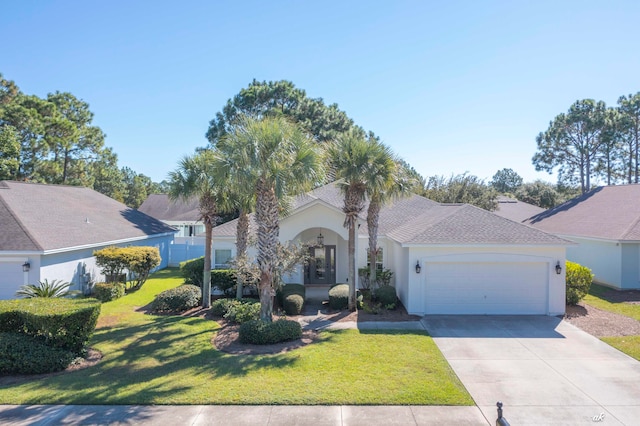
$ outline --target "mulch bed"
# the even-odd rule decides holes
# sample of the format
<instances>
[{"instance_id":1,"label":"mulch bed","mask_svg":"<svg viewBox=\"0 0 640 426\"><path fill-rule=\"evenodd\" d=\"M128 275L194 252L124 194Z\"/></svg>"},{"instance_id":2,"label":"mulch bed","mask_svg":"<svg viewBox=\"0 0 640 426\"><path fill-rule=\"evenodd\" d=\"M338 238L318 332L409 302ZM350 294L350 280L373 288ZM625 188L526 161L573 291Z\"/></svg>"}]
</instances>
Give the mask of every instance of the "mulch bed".
<instances>
[{"instance_id":1,"label":"mulch bed","mask_svg":"<svg viewBox=\"0 0 640 426\"><path fill-rule=\"evenodd\" d=\"M577 305L573 306L567 306L564 318L565 320L592 335L598 337L626 336L631 335L640 335L640 322L632 318L611 312L599 309L581 302Z\"/></svg>"}]
</instances>

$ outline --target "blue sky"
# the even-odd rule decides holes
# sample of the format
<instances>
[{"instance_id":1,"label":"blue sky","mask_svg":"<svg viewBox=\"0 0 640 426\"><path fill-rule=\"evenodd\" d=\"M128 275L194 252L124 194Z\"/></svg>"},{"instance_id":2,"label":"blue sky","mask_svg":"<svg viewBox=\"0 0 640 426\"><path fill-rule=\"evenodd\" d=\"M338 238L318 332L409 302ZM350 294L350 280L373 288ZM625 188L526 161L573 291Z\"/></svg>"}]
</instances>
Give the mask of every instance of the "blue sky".
<instances>
[{"instance_id":1,"label":"blue sky","mask_svg":"<svg viewBox=\"0 0 640 426\"><path fill-rule=\"evenodd\" d=\"M528 181L538 178L554 182L555 176L535 171L530 161L536 149L535 136L577 99L593 98L614 106L619 96L640 91L640 57L638 53L640 2L634 1L269 1L22 1L4 2L0 16L0 73L17 83L25 93L43 96L57 90L70 92L89 103L96 123L107 134L106 145L114 148L120 163L159 182L176 166L178 159L207 144L204 135L217 110L253 80L290 80L309 95L336 104L365 129L373 131L424 176L469 172L487 180L499 169L512 168Z\"/></svg>"}]
</instances>

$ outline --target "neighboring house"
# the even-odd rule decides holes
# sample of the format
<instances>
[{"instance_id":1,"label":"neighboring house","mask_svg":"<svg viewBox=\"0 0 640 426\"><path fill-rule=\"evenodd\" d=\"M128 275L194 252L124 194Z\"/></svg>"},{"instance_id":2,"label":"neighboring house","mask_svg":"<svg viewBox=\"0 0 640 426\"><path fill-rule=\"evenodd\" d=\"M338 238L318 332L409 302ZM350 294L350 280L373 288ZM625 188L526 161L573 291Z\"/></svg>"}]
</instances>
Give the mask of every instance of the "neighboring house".
<instances>
[{"instance_id":1,"label":"neighboring house","mask_svg":"<svg viewBox=\"0 0 640 426\"><path fill-rule=\"evenodd\" d=\"M571 200L528 219L526 223L544 231L572 240L578 244L567 249L567 260L579 263L591 269L597 282L619 289L640 289L640 184L627 185L599 187Z\"/></svg>"},{"instance_id":2,"label":"neighboring house","mask_svg":"<svg viewBox=\"0 0 640 426\"><path fill-rule=\"evenodd\" d=\"M498 196L498 205L494 213L502 217L518 222L522 222L531 217L545 211L543 208L505 196Z\"/></svg>"},{"instance_id":3,"label":"neighboring house","mask_svg":"<svg viewBox=\"0 0 640 426\"><path fill-rule=\"evenodd\" d=\"M167 194L151 194L141 205L138 210L171 226L177 229L176 237L195 237L205 231L204 225L200 219L198 198L171 200Z\"/></svg>"},{"instance_id":4,"label":"neighboring house","mask_svg":"<svg viewBox=\"0 0 640 426\"><path fill-rule=\"evenodd\" d=\"M87 290L90 283L100 281L104 279L95 263L92 251L113 245L119 246L140 245L157 247L163 260L157 269L167 267L168 249L176 230L149 216L88 188L7 181L0 181L0 299L15 298L15 293L23 284L36 284L41 280L61 280L74 283L72 289Z\"/></svg>"},{"instance_id":5,"label":"neighboring house","mask_svg":"<svg viewBox=\"0 0 640 426\"><path fill-rule=\"evenodd\" d=\"M557 274L555 265L564 265L566 248L571 242L469 205L435 203L416 194L384 207L380 213L379 242L382 252L376 266L390 269L394 274L394 283L398 296L410 314L540 314L557 315L565 312L564 266ZM285 280L316 287L346 282L348 277L348 230L344 227L343 198L335 184L329 184L297 198L289 215L280 220L280 241L311 242L311 261ZM214 262L235 255L235 232L236 220L213 228L213 248ZM359 219L356 247L358 269L367 266L368 239L365 208Z\"/></svg>"}]
</instances>

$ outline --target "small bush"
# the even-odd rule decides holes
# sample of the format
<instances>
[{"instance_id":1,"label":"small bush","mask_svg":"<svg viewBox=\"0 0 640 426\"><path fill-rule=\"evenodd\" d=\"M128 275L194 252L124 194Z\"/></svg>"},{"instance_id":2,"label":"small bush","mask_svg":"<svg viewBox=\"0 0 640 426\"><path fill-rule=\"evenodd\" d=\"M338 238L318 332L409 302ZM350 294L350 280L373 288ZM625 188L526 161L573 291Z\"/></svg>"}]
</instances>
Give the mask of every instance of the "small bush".
<instances>
[{"instance_id":1,"label":"small bush","mask_svg":"<svg viewBox=\"0 0 640 426\"><path fill-rule=\"evenodd\" d=\"M124 284L117 282L111 283L96 283L93 288L92 292L92 296L102 302L108 302L119 298L125 296L125 288Z\"/></svg>"},{"instance_id":2,"label":"small bush","mask_svg":"<svg viewBox=\"0 0 640 426\"><path fill-rule=\"evenodd\" d=\"M377 300L381 305L386 307L393 305L395 309L395 305L397 300L396 290L395 287L385 285L378 288L375 292L375 296Z\"/></svg>"},{"instance_id":3,"label":"small bush","mask_svg":"<svg viewBox=\"0 0 640 426\"><path fill-rule=\"evenodd\" d=\"M349 284L336 284L330 288L329 293L329 304L332 309L339 310L345 309L348 307L349 291Z\"/></svg>"},{"instance_id":4,"label":"small bush","mask_svg":"<svg viewBox=\"0 0 640 426\"><path fill-rule=\"evenodd\" d=\"M211 271L211 284L212 288L216 287L222 291L226 294L234 294L235 289L237 282L237 276L235 270L227 269L216 269Z\"/></svg>"},{"instance_id":5,"label":"small bush","mask_svg":"<svg viewBox=\"0 0 640 426\"><path fill-rule=\"evenodd\" d=\"M62 297L66 296L69 288L72 284L61 280L54 280L50 282L46 279L44 279L37 285L30 284L21 286L21 288L15 293L19 297L27 298L42 297L47 298Z\"/></svg>"},{"instance_id":6,"label":"small bush","mask_svg":"<svg viewBox=\"0 0 640 426\"><path fill-rule=\"evenodd\" d=\"M29 299L5 300L0 301L0 332L16 332L42 338L47 345L65 349L75 353L81 353L94 331L100 311L101 303L94 299L39 298L31 298Z\"/></svg>"},{"instance_id":7,"label":"small bush","mask_svg":"<svg viewBox=\"0 0 640 426\"><path fill-rule=\"evenodd\" d=\"M181 263L180 267L180 271L185 283L194 285L202 287L203 274L204 270L204 257L198 258Z\"/></svg>"},{"instance_id":8,"label":"small bush","mask_svg":"<svg viewBox=\"0 0 640 426\"><path fill-rule=\"evenodd\" d=\"M304 305L304 298L297 294L289 294L284 298L283 305L284 312L288 315L299 315L302 313Z\"/></svg>"},{"instance_id":9,"label":"small bush","mask_svg":"<svg viewBox=\"0 0 640 426\"><path fill-rule=\"evenodd\" d=\"M53 372L64 370L73 360L75 356L73 352L60 348L50 347L40 339L35 337L20 333L0 333L0 374L40 374Z\"/></svg>"},{"instance_id":10,"label":"small bush","mask_svg":"<svg viewBox=\"0 0 640 426\"><path fill-rule=\"evenodd\" d=\"M230 307L235 304L238 303L252 304L257 303L257 299L244 298L240 299L228 298L222 298L214 301L211 306L211 311L214 316L224 317L227 313Z\"/></svg>"},{"instance_id":11,"label":"small bush","mask_svg":"<svg viewBox=\"0 0 640 426\"><path fill-rule=\"evenodd\" d=\"M229 304L227 311L224 315L224 318L232 322L239 324L258 319L260 314L260 303L254 300L247 302L245 298L244 300L233 300L233 302Z\"/></svg>"},{"instance_id":12,"label":"small bush","mask_svg":"<svg viewBox=\"0 0 640 426\"><path fill-rule=\"evenodd\" d=\"M302 299L303 305L300 309L301 312L304 306L304 302L306 295L305 287L303 284L295 283L291 283L289 284L284 284L277 289L276 294L276 299L279 305L286 311L285 306L285 298L290 295L299 295Z\"/></svg>"},{"instance_id":13,"label":"small bush","mask_svg":"<svg viewBox=\"0 0 640 426\"><path fill-rule=\"evenodd\" d=\"M593 275L590 269L579 264L567 261L565 266L566 270L566 303L570 305L575 305L588 294L593 280Z\"/></svg>"},{"instance_id":14,"label":"small bush","mask_svg":"<svg viewBox=\"0 0 640 426\"><path fill-rule=\"evenodd\" d=\"M290 320L280 320L273 322L266 322L259 320L246 322L240 326L239 333L240 342L260 345L273 344L281 342L299 339L302 335L302 329L298 322Z\"/></svg>"},{"instance_id":15,"label":"small bush","mask_svg":"<svg viewBox=\"0 0 640 426\"><path fill-rule=\"evenodd\" d=\"M164 291L156 296L152 303L151 308L153 312L172 311L185 311L199 305L201 298L201 289L194 285L188 284Z\"/></svg>"}]
</instances>

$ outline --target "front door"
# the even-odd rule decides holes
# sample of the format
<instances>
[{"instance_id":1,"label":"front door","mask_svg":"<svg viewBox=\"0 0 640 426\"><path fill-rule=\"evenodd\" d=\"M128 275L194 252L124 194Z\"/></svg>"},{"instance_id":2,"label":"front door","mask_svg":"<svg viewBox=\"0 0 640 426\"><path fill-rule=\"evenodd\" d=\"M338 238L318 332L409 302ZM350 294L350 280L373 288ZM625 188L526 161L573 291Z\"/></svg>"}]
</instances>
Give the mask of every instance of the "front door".
<instances>
[{"instance_id":1,"label":"front door","mask_svg":"<svg viewBox=\"0 0 640 426\"><path fill-rule=\"evenodd\" d=\"M335 266L335 255L336 245L326 245L322 246L310 247L310 257L309 262L306 268L305 280L305 284L335 284L336 269Z\"/></svg>"}]
</instances>

